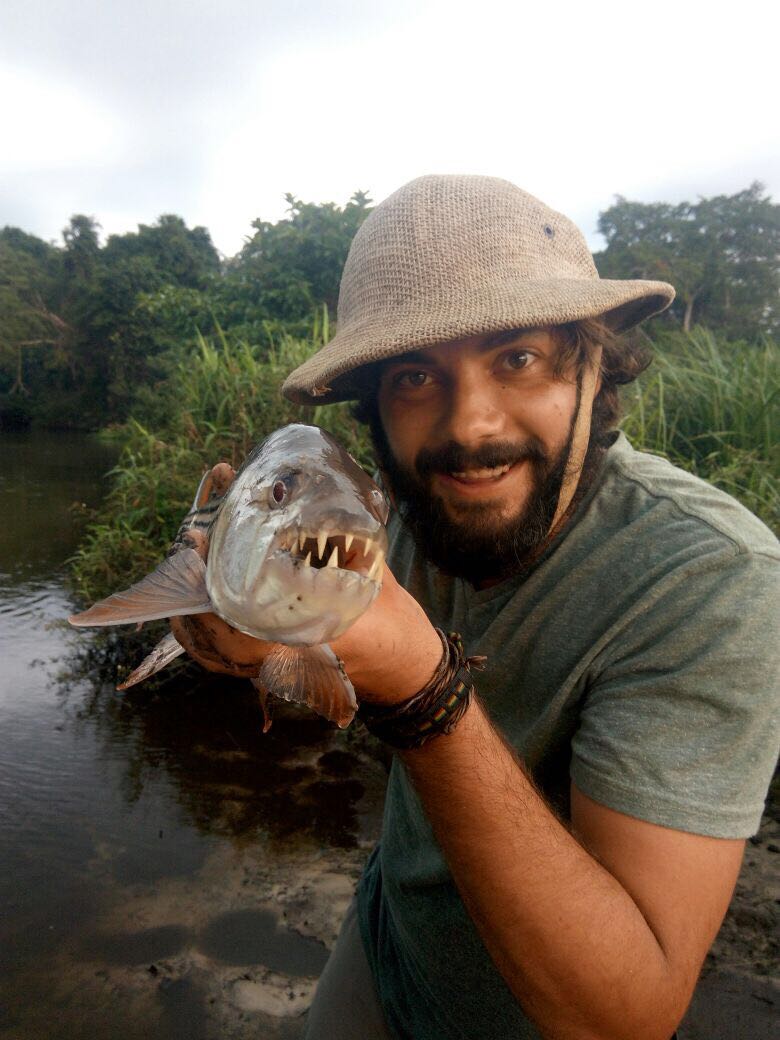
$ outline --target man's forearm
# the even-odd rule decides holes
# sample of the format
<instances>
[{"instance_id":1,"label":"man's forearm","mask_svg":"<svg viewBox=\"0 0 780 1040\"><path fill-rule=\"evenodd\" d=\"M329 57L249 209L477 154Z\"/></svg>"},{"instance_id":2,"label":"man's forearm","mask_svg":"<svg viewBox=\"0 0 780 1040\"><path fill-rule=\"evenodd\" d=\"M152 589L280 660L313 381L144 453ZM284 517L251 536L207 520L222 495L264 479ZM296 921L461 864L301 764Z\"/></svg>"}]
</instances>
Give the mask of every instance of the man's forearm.
<instances>
[{"instance_id":1,"label":"man's forearm","mask_svg":"<svg viewBox=\"0 0 780 1040\"><path fill-rule=\"evenodd\" d=\"M545 1037L568 1040L666 1039L675 1030L674 1009L680 1001L679 985L661 946L636 904L620 883L586 851L552 813L476 702L452 734L432 740L420 749L402 754L466 907L496 965L521 1005Z\"/></svg>"}]
</instances>

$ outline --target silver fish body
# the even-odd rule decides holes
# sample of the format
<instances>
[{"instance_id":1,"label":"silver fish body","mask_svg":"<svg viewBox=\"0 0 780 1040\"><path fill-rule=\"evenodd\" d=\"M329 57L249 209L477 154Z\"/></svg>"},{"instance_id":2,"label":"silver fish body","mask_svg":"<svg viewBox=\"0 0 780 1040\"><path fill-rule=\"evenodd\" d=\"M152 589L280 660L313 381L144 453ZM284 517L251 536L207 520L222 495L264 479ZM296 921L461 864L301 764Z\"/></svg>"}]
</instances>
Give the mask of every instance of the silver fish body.
<instances>
[{"instance_id":1,"label":"silver fish body","mask_svg":"<svg viewBox=\"0 0 780 1040\"><path fill-rule=\"evenodd\" d=\"M335 439L318 427L296 423L277 430L252 451L223 496L214 495L207 475L202 482L167 560L138 583L69 618L75 626L114 625L211 611L245 634L279 645L265 660L255 682L264 704L267 693L303 702L343 726L349 723L357 706L351 684L327 643L347 630L370 605L380 590L387 545L385 526L388 509L382 492ZM155 673L184 651L169 633L119 688L125 688ZM208 536L208 563L185 544L188 530L198 529Z\"/></svg>"},{"instance_id":2,"label":"silver fish body","mask_svg":"<svg viewBox=\"0 0 780 1040\"><path fill-rule=\"evenodd\" d=\"M330 435L316 427L297 424L276 431L250 455L223 499L210 530L206 584L215 612L245 634L288 645L317 645L338 637L362 614L376 597L387 547L384 523L388 511L383 496L371 479Z\"/></svg>"}]
</instances>

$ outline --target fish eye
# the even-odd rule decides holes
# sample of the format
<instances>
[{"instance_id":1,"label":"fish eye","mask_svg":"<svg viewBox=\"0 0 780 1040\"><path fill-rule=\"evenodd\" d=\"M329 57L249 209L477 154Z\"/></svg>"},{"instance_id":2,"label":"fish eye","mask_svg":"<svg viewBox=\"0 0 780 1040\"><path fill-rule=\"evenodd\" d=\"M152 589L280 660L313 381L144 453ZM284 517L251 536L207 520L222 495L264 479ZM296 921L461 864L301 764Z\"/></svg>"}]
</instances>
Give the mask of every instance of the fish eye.
<instances>
[{"instance_id":1,"label":"fish eye","mask_svg":"<svg viewBox=\"0 0 780 1040\"><path fill-rule=\"evenodd\" d=\"M296 469L290 469L276 474L276 478L270 486L267 493L270 506L277 507L283 505L296 486L297 480L300 474L300 470Z\"/></svg>"},{"instance_id":2,"label":"fish eye","mask_svg":"<svg viewBox=\"0 0 780 1040\"><path fill-rule=\"evenodd\" d=\"M287 494L287 487L284 481L278 480L272 485L271 494L273 500L277 505L281 505L285 499Z\"/></svg>"}]
</instances>

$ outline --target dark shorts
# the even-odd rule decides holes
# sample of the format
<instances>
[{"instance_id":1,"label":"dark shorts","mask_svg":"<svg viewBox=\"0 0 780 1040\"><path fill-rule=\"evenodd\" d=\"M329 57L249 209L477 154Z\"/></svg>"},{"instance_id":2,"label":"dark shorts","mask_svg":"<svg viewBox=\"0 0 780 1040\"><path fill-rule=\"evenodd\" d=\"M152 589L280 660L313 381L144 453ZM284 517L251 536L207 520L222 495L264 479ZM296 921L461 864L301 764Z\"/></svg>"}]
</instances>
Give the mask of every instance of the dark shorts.
<instances>
[{"instance_id":1,"label":"dark shorts","mask_svg":"<svg viewBox=\"0 0 780 1040\"><path fill-rule=\"evenodd\" d=\"M360 934L356 903L354 899L348 909L337 941L320 978L308 1016L304 1040L394 1040L385 1022ZM677 1040L677 1033L670 1039Z\"/></svg>"},{"instance_id":2,"label":"dark shorts","mask_svg":"<svg viewBox=\"0 0 780 1040\"><path fill-rule=\"evenodd\" d=\"M312 1040L394 1040L385 1023L360 934L356 904L354 899L348 909L337 941L320 978L308 1016L304 1039Z\"/></svg>"}]
</instances>

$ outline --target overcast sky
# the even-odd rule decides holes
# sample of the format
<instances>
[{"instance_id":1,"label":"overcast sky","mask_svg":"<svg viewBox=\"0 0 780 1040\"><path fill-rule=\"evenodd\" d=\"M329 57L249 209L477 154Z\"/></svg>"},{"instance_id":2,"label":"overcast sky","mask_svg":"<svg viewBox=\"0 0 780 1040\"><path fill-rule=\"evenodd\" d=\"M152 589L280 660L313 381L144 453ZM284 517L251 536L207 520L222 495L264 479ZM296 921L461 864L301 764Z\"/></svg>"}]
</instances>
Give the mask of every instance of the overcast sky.
<instances>
[{"instance_id":1,"label":"overcast sky","mask_svg":"<svg viewBox=\"0 0 780 1040\"><path fill-rule=\"evenodd\" d=\"M506 177L576 220L597 249L596 216L618 194L647 202L736 192L757 178L780 198L780 119L778 115L777 48L780 6L775 0L615 2L486 0L153 0L1 0L0 22L0 223L13 225L54 240L73 212L94 215L107 233L127 231L169 212L209 228L216 246L227 256L239 250L254 218L275 220L284 215L286 191L306 201L345 203L356 189L367 190L376 202L416 175L435 172L481 173Z\"/></svg>"}]
</instances>

